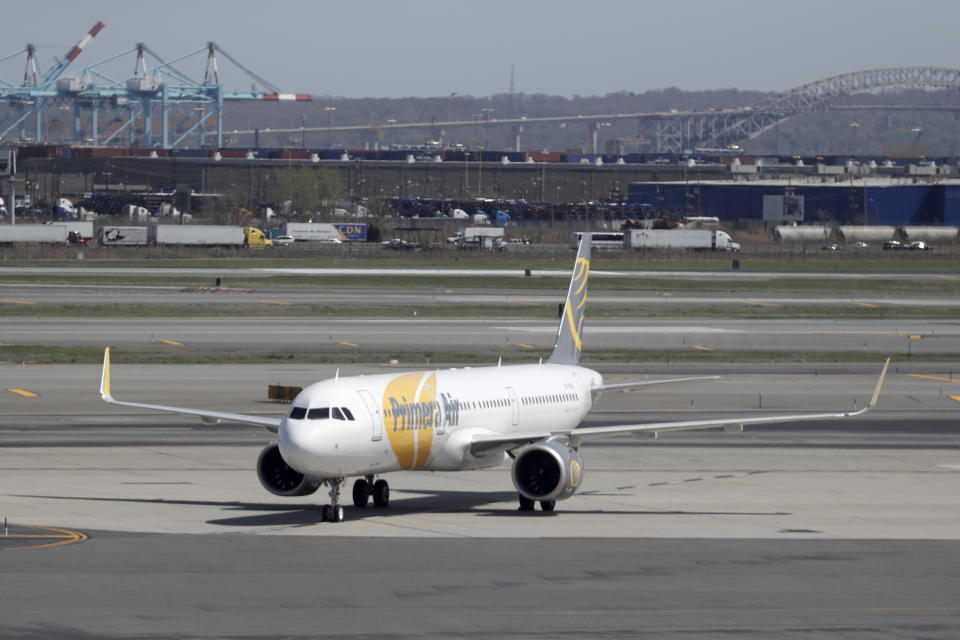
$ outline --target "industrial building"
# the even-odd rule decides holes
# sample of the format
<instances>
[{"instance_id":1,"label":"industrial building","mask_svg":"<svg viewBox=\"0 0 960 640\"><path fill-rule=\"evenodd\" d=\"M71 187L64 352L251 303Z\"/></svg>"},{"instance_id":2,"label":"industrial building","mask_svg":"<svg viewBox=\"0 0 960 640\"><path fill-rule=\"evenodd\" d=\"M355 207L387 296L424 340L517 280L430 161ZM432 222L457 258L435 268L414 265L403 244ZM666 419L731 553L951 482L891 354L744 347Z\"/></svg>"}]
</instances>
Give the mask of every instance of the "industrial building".
<instances>
[{"instance_id":1,"label":"industrial building","mask_svg":"<svg viewBox=\"0 0 960 640\"><path fill-rule=\"evenodd\" d=\"M714 216L723 221L754 221L774 224L885 225L889 226L918 225L960 225L960 181L952 180L911 184L899 180L877 179L825 184L811 183L800 184L787 180L777 180L750 182L726 181L692 182L635 182L628 186L628 201L635 204L646 204L655 209L689 212L693 215Z\"/></svg>"}]
</instances>

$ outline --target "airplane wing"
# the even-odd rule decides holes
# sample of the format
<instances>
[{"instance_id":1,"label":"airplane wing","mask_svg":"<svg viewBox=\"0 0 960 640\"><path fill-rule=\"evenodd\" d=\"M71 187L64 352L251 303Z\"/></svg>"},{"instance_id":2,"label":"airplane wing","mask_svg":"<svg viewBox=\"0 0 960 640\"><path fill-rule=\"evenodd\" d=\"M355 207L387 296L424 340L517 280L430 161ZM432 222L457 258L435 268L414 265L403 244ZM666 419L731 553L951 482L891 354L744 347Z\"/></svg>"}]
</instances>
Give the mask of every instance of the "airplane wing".
<instances>
[{"instance_id":1,"label":"airplane wing","mask_svg":"<svg viewBox=\"0 0 960 640\"><path fill-rule=\"evenodd\" d=\"M104 360L100 391L101 398L108 404L154 410L179 414L196 416L208 424L214 424L221 421L237 422L261 426L274 433L278 431L282 419L275 418L193 409L161 405L127 402L115 400L111 394L110 359L110 350L107 346L104 355Z\"/></svg>"},{"instance_id":2,"label":"airplane wing","mask_svg":"<svg viewBox=\"0 0 960 640\"><path fill-rule=\"evenodd\" d=\"M633 435L639 437L655 437L660 432L724 427L729 430L740 431L744 425L769 424L815 420L847 418L863 415L872 409L877 403L890 361L888 357L883 367L870 402L860 410L843 412L809 413L724 418L700 420L618 425L602 427L592 427L533 433L475 435L472 441L470 450L473 455L482 456L501 451L509 451L531 443L550 438L560 438L568 440L574 446L578 446L581 441L593 437L624 435Z\"/></svg>"},{"instance_id":3,"label":"airplane wing","mask_svg":"<svg viewBox=\"0 0 960 640\"><path fill-rule=\"evenodd\" d=\"M698 377L694 377L658 380L640 381L600 385L592 388L592 391L602 391L623 389L664 384L668 384L697 381L720 379L722 376L702 376Z\"/></svg>"}]
</instances>

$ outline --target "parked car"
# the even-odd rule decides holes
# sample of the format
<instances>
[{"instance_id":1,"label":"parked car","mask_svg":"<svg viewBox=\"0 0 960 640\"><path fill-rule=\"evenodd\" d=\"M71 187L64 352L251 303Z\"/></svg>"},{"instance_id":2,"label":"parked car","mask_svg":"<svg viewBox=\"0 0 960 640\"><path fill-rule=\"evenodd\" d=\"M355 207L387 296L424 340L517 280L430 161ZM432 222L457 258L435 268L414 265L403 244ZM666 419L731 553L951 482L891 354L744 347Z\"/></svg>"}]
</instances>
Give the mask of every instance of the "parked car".
<instances>
[{"instance_id":1,"label":"parked car","mask_svg":"<svg viewBox=\"0 0 960 640\"><path fill-rule=\"evenodd\" d=\"M861 241L857 241L852 243L848 246L851 248L866 248L870 246L867 242Z\"/></svg>"},{"instance_id":2,"label":"parked car","mask_svg":"<svg viewBox=\"0 0 960 640\"><path fill-rule=\"evenodd\" d=\"M279 236L273 239L274 246L288 246L294 244L295 240L294 236L287 235Z\"/></svg>"},{"instance_id":3,"label":"parked car","mask_svg":"<svg viewBox=\"0 0 960 640\"><path fill-rule=\"evenodd\" d=\"M882 247L883 250L898 250L903 249L903 245L899 241L893 240L889 240L884 243Z\"/></svg>"},{"instance_id":4,"label":"parked car","mask_svg":"<svg viewBox=\"0 0 960 640\"><path fill-rule=\"evenodd\" d=\"M925 251L929 250L930 248L925 242L921 241L913 241L906 245L906 249L910 250Z\"/></svg>"},{"instance_id":5,"label":"parked car","mask_svg":"<svg viewBox=\"0 0 960 640\"><path fill-rule=\"evenodd\" d=\"M838 244L834 243L830 243L823 246L821 248L822 251L829 251L834 252L843 250Z\"/></svg>"}]
</instances>

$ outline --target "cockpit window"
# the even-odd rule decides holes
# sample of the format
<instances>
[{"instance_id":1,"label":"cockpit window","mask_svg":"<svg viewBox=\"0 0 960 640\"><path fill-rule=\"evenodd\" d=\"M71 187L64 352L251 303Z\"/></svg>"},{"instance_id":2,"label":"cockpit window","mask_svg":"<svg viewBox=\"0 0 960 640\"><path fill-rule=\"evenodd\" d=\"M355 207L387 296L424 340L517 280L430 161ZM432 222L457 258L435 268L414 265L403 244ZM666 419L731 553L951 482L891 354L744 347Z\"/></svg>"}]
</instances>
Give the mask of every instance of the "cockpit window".
<instances>
[{"instance_id":1,"label":"cockpit window","mask_svg":"<svg viewBox=\"0 0 960 640\"><path fill-rule=\"evenodd\" d=\"M330 409L327 407L323 407L321 408L312 408L308 410L307 417L308 419L313 420L330 419Z\"/></svg>"},{"instance_id":2,"label":"cockpit window","mask_svg":"<svg viewBox=\"0 0 960 640\"><path fill-rule=\"evenodd\" d=\"M300 420L304 419L307 413L307 409L302 407L293 407L290 412L288 417L291 419Z\"/></svg>"},{"instance_id":3,"label":"cockpit window","mask_svg":"<svg viewBox=\"0 0 960 640\"><path fill-rule=\"evenodd\" d=\"M352 421L354 420L354 417L352 413L348 408L344 407L343 406L342 411L345 416L347 420Z\"/></svg>"},{"instance_id":4,"label":"cockpit window","mask_svg":"<svg viewBox=\"0 0 960 640\"><path fill-rule=\"evenodd\" d=\"M338 420L343 420L345 419L343 413L342 413L340 408L336 407L335 406L332 410L332 418Z\"/></svg>"}]
</instances>

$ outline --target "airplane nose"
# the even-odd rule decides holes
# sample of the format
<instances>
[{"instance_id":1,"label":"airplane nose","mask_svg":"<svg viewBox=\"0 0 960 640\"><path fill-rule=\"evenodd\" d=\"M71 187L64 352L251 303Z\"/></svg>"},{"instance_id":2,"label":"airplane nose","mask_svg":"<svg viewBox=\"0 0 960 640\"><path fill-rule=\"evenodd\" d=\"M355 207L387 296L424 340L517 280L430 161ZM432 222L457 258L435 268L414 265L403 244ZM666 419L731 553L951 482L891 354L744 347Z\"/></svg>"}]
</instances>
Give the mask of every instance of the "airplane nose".
<instances>
[{"instance_id":1,"label":"airplane nose","mask_svg":"<svg viewBox=\"0 0 960 640\"><path fill-rule=\"evenodd\" d=\"M294 469L302 473L311 473L313 465L311 451L315 451L312 433L312 426L302 421L283 419L278 432L278 443L281 455L286 463Z\"/></svg>"}]
</instances>

